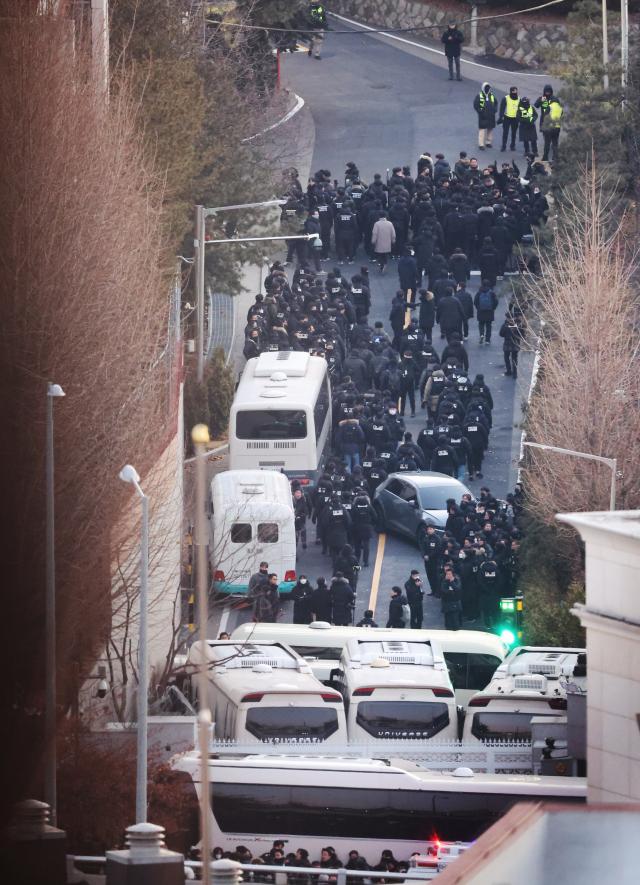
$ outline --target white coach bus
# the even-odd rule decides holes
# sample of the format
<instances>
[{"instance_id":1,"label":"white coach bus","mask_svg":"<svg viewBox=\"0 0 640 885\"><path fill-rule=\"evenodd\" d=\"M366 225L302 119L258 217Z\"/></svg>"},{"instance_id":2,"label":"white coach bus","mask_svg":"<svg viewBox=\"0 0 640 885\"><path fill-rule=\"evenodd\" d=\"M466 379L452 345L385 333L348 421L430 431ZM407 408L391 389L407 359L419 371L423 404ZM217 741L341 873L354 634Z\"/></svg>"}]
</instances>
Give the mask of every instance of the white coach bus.
<instances>
[{"instance_id":1,"label":"white coach bus","mask_svg":"<svg viewBox=\"0 0 640 885\"><path fill-rule=\"evenodd\" d=\"M423 853L432 842L473 842L517 802L543 802L582 803L586 801L586 778L577 778L524 775L476 774L466 767L447 774L421 769L409 762L318 756L295 757L262 755L239 758L209 758L210 801L209 806L210 845L233 851L241 843L258 855L270 849L274 839L285 839L288 852L305 847L313 860L320 856L321 848L330 843L344 862L350 849L356 849L371 863L376 863L383 849L390 849L399 860L408 860L412 853ZM200 754L194 751L173 759L172 767L187 774L200 794ZM199 833L193 832L190 837L196 842Z\"/></svg>"},{"instance_id":2,"label":"white coach bus","mask_svg":"<svg viewBox=\"0 0 640 885\"><path fill-rule=\"evenodd\" d=\"M326 361L320 357L310 356L307 352L279 351L266 353L248 361L240 380L230 412L229 431L230 469L262 469L283 471L291 479L298 479L303 486L313 486L322 468L331 433L331 393Z\"/></svg>"},{"instance_id":3,"label":"white coach bus","mask_svg":"<svg viewBox=\"0 0 640 885\"><path fill-rule=\"evenodd\" d=\"M307 663L290 649L279 643L238 643L231 641L208 640L204 649L209 671L208 703L212 714L215 738L246 743L276 743L285 742L346 744L347 736L342 698L338 692L327 687L314 677ZM190 668L199 665L202 657L202 643L197 640L190 648L187 663ZM192 683L197 693L198 679L193 678Z\"/></svg>"},{"instance_id":4,"label":"white coach bus","mask_svg":"<svg viewBox=\"0 0 640 885\"><path fill-rule=\"evenodd\" d=\"M454 693L442 651L437 644L428 640L408 641L401 639L380 639L369 635L371 631L365 630L359 639L349 639L343 651L340 663L334 674L334 684L344 697L349 741L356 742L392 740L396 741L455 740L458 733L457 710Z\"/></svg>"},{"instance_id":5,"label":"white coach bus","mask_svg":"<svg viewBox=\"0 0 640 885\"><path fill-rule=\"evenodd\" d=\"M472 696L487 686L507 653L507 648L496 634L471 630L448 631L427 629L365 628L350 626L335 626L319 620L310 624L258 623L245 623L235 628L232 634L234 640L245 640L250 636L254 641L273 640L285 643L308 661L315 675L325 683L330 682L331 671L337 667L347 640L366 636L382 640L393 639L408 642L434 640L442 649L458 705L465 707Z\"/></svg>"},{"instance_id":6,"label":"white coach bus","mask_svg":"<svg viewBox=\"0 0 640 885\"><path fill-rule=\"evenodd\" d=\"M464 742L527 741L532 739L531 717L552 717L567 714L567 687L570 682L586 691L587 687L585 648L526 647L515 648L497 670L489 684L470 699L464 725L463 738Z\"/></svg>"}]
</instances>

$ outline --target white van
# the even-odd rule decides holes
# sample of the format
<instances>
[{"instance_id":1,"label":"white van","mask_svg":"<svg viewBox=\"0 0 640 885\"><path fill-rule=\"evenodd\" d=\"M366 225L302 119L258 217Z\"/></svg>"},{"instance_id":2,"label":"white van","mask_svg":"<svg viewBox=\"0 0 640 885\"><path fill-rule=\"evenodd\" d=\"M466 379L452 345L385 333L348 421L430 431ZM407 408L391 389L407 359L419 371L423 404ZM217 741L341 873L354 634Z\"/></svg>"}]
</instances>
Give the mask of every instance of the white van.
<instances>
[{"instance_id":1,"label":"white van","mask_svg":"<svg viewBox=\"0 0 640 885\"><path fill-rule=\"evenodd\" d=\"M209 667L209 701L216 739L237 741L241 743L346 743L346 727L342 696L336 691L328 688L315 678L306 662L283 644L263 642L258 643L208 640L205 647L205 657ZM202 642L194 642L189 651L188 666L193 669L202 661ZM197 690L197 678L192 678L192 683Z\"/></svg>"},{"instance_id":2,"label":"white van","mask_svg":"<svg viewBox=\"0 0 640 885\"><path fill-rule=\"evenodd\" d=\"M582 671L578 667L578 656L584 654L584 649L572 648L520 647L511 652L497 670L488 686L470 699L464 722L463 737L464 742L507 741L531 741L531 717L555 717L562 715L567 708L566 688L569 682L586 684L586 677L579 675Z\"/></svg>"},{"instance_id":3,"label":"white van","mask_svg":"<svg viewBox=\"0 0 640 885\"><path fill-rule=\"evenodd\" d=\"M344 647L349 639L362 637L364 633L373 638L412 641L434 640L443 652L458 705L465 707L474 694L487 686L498 666L502 663L508 650L500 638L492 633L470 630L449 631L445 630L382 628L364 628L352 626L335 626L319 620L308 625L276 623L244 624L237 626L231 635L234 640L243 640L250 636L255 640L273 640L285 643L308 661L315 675L323 682L329 683L331 671L338 666Z\"/></svg>"},{"instance_id":4,"label":"white van","mask_svg":"<svg viewBox=\"0 0 640 885\"><path fill-rule=\"evenodd\" d=\"M347 640L339 666L334 674L334 683L344 698L349 742L355 743L386 740L399 741L427 740L435 737L439 740L456 740L458 735L458 717L454 693L441 649L436 643L428 640L410 641L369 637L367 632L362 638Z\"/></svg>"},{"instance_id":5,"label":"white van","mask_svg":"<svg viewBox=\"0 0 640 885\"><path fill-rule=\"evenodd\" d=\"M258 571L260 561L268 561L270 572L275 572L280 580L279 589L282 594L290 593L296 581L296 547L293 505L289 481L284 474L271 471L251 470L231 470L217 474L211 484L210 559L214 580L214 590L228 594L247 594L249 578Z\"/></svg>"}]
</instances>

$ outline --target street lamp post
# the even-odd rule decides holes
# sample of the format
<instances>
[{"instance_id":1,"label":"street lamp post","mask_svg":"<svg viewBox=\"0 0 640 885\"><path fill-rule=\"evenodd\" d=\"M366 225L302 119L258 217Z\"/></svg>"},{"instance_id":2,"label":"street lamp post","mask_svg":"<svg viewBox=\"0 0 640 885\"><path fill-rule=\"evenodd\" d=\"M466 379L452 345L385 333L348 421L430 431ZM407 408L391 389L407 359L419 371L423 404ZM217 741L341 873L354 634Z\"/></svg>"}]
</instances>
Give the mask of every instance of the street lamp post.
<instances>
[{"instance_id":1,"label":"street lamp post","mask_svg":"<svg viewBox=\"0 0 640 885\"><path fill-rule=\"evenodd\" d=\"M136 823L145 823L147 818L147 719L148 697L148 657L147 644L148 622L147 618L148 599L149 543L149 499L139 485L140 478L133 465L125 465L118 475L122 481L132 484L141 501L142 518L140 552L139 632L138 645L138 683L137 706L137 753L136 776Z\"/></svg>"},{"instance_id":2,"label":"street lamp post","mask_svg":"<svg viewBox=\"0 0 640 885\"><path fill-rule=\"evenodd\" d=\"M198 682L199 709L198 714L198 739L201 763L201 785L200 806L202 874L205 885L210 884L210 873L211 851L209 825L209 812L211 800L209 781L209 741L211 718L208 701L208 671L205 650L207 638L208 618L208 582L206 508L206 464L202 456L210 439L207 425L199 424L192 429L192 439L196 453L196 503L195 526L197 599L197 612L201 649Z\"/></svg>"},{"instance_id":3,"label":"street lamp post","mask_svg":"<svg viewBox=\"0 0 640 885\"><path fill-rule=\"evenodd\" d=\"M59 384L47 383L46 435L46 585L45 608L45 769L44 784L45 800L50 808L50 821L52 826L56 826L57 808L57 785L56 770L57 766L56 735L56 593L55 566L55 533L54 506L55 502L54 479L54 420L53 409L54 399L64 397L65 393Z\"/></svg>"},{"instance_id":4,"label":"street lamp post","mask_svg":"<svg viewBox=\"0 0 640 885\"><path fill-rule=\"evenodd\" d=\"M610 458L549 445L530 442L524 442L524 445L529 447L552 452L595 461L606 464L612 470L610 489L610 502L609 511L615 511L616 507L616 492L617 460L614 458Z\"/></svg>"},{"instance_id":5,"label":"street lamp post","mask_svg":"<svg viewBox=\"0 0 640 885\"><path fill-rule=\"evenodd\" d=\"M202 383L204 370L204 311L205 289L205 261L204 246L208 241L205 236L205 219L220 212L266 207L274 205L283 205L287 201L279 199L267 201L216 207L205 207L201 205L196 206L196 219L194 245L195 269L196 304L197 334L197 377L198 383Z\"/></svg>"}]
</instances>

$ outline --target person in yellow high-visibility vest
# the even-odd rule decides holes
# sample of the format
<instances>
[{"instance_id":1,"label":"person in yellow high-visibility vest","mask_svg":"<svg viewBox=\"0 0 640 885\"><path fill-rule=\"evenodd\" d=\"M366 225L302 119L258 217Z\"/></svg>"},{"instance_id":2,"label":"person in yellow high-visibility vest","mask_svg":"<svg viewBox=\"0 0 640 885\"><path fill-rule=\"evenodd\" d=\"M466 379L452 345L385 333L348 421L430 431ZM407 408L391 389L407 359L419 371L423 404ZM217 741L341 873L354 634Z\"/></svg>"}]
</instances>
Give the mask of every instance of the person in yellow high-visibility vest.
<instances>
[{"instance_id":1,"label":"person in yellow high-visibility vest","mask_svg":"<svg viewBox=\"0 0 640 885\"><path fill-rule=\"evenodd\" d=\"M537 156L537 132L535 124L538 117L538 113L530 103L528 98L524 97L520 100L517 116L519 126L519 139L523 143L525 156L530 155Z\"/></svg>"},{"instance_id":2,"label":"person in yellow high-visibility vest","mask_svg":"<svg viewBox=\"0 0 640 885\"><path fill-rule=\"evenodd\" d=\"M503 98L500 105L498 124L502 124L503 130L501 152L506 151L507 143L510 134L511 138L510 143L511 152L516 150L516 138L518 126L517 114L520 101L517 87L511 86L508 95Z\"/></svg>"},{"instance_id":3,"label":"person in yellow high-visibility vest","mask_svg":"<svg viewBox=\"0 0 640 885\"><path fill-rule=\"evenodd\" d=\"M497 100L493 92L489 83L484 82L480 91L475 97L473 106L478 116L478 141L480 150L492 147L492 134L495 127Z\"/></svg>"},{"instance_id":4,"label":"person in yellow high-visibility vest","mask_svg":"<svg viewBox=\"0 0 640 885\"><path fill-rule=\"evenodd\" d=\"M558 144L564 111L563 106L555 96L550 96L549 101L548 110L542 122L542 130L544 141L543 161L548 161L550 152L552 162L556 162L558 151Z\"/></svg>"},{"instance_id":5,"label":"person in yellow high-visibility vest","mask_svg":"<svg viewBox=\"0 0 640 885\"><path fill-rule=\"evenodd\" d=\"M326 11L322 3L314 2L310 2L308 12L311 27L317 30L315 34L311 35L310 46L308 52L309 57L313 56L316 59L321 59L321 53L324 37L323 31L327 29Z\"/></svg>"}]
</instances>

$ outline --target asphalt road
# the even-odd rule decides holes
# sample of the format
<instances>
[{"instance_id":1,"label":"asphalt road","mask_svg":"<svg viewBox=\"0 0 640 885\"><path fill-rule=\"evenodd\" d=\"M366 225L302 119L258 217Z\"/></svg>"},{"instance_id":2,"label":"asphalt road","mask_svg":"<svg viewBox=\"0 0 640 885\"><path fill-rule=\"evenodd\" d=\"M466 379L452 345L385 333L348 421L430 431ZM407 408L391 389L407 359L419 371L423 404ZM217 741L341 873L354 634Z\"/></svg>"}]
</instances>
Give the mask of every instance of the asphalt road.
<instances>
[{"instance_id":1,"label":"asphalt road","mask_svg":"<svg viewBox=\"0 0 640 885\"><path fill-rule=\"evenodd\" d=\"M376 171L384 176L387 168L408 164L415 175L416 161L423 150L444 153L453 166L461 149L487 162L504 158L500 151L477 152L477 119L471 103L484 79L494 84L499 96L512 84L536 98L544 80L528 74L500 72L463 62L463 82L449 81L445 61L427 50L412 48L380 37L326 34L322 60L309 59L303 52L284 56L282 63L283 83L305 99L315 127L315 145L310 169L326 168L341 181L347 161L355 161L365 182L371 180ZM481 371L491 389L495 405L489 449L483 467L483 480L469 484L473 491L486 484L501 498L513 487L519 449L520 404L529 389L531 358L522 353L519 381L504 376L501 342L496 329L490 346L479 346L476 322L472 321L468 343L471 377ZM373 601L371 591L376 549L374 543L369 568L361 571L357 594L356 621L371 602L377 622L385 625L391 585L404 584L412 568L423 567L416 546L390 534L385 540L377 595ZM372 303L371 322L380 318L388 329L389 306L398 284L396 266L392 262L384 276L370 263ZM314 543L315 528L310 526L308 551L299 551L298 570L314 581L321 575L331 578L331 563ZM425 626L438 627L444 625L437 600L425 598ZM510 292L509 278L499 285L500 301L494 326L500 327ZM222 624L227 630L248 616L247 611L224 614ZM406 418L407 427L416 437L425 420L419 408L415 419ZM354 264L343 269L349 276L367 261L361 249ZM285 604L282 619L291 620L290 605ZM473 276L469 290L476 291L480 277ZM434 329L434 345L442 344Z\"/></svg>"}]
</instances>

